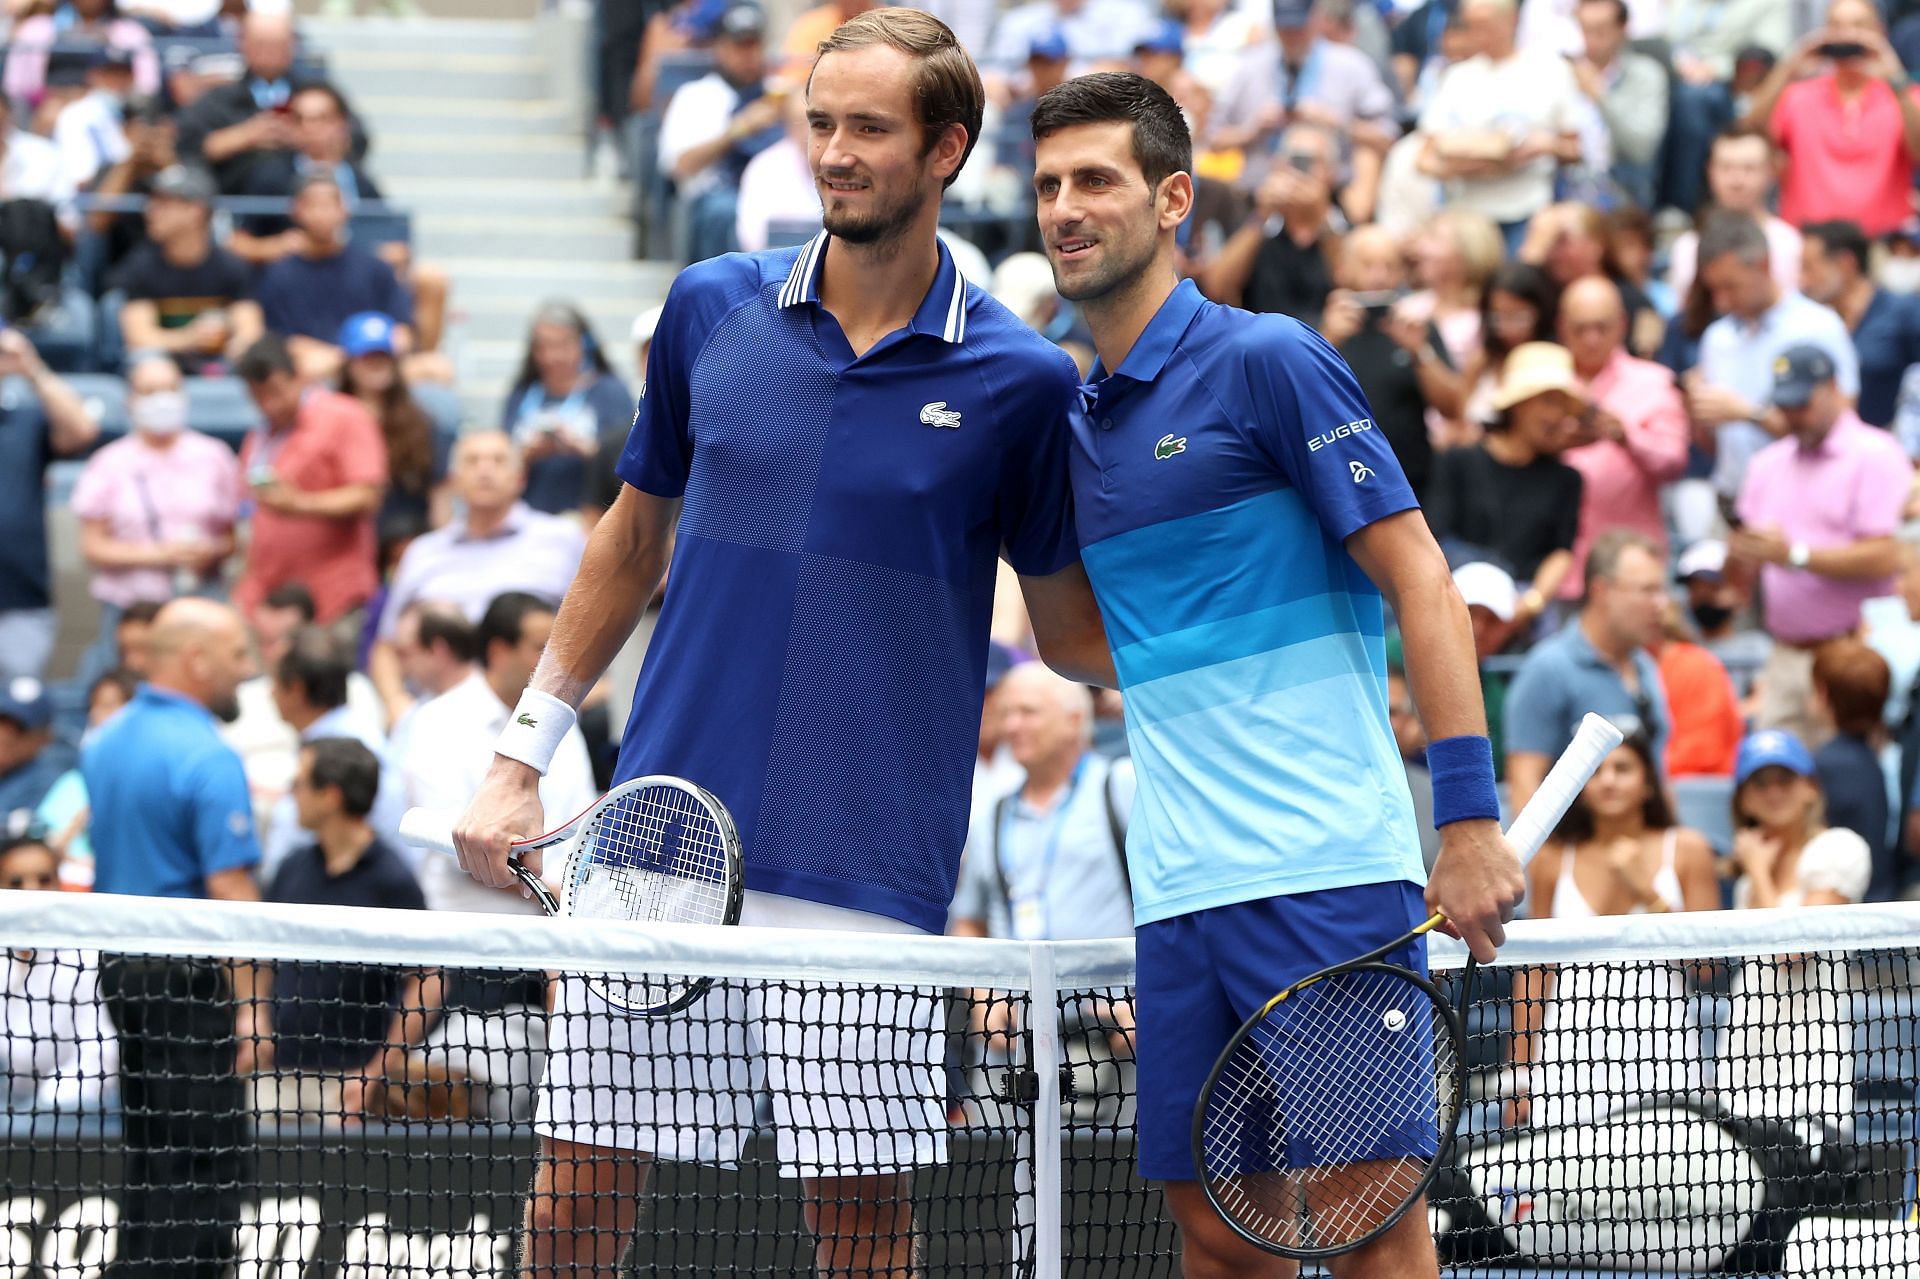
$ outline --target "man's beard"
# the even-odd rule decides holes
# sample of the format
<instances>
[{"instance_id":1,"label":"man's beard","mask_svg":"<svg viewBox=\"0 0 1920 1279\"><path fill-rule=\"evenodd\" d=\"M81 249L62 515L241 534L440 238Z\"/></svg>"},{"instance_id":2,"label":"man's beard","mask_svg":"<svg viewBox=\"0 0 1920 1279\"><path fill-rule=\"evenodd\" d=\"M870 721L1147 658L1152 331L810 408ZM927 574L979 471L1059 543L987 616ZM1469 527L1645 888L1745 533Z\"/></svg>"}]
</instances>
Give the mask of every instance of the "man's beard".
<instances>
[{"instance_id":1,"label":"man's beard","mask_svg":"<svg viewBox=\"0 0 1920 1279\"><path fill-rule=\"evenodd\" d=\"M897 200L879 203L870 213L833 212L830 192L823 201L823 227L830 234L848 244L867 246L881 245L899 238L921 213L928 197L924 191L915 188Z\"/></svg>"},{"instance_id":2,"label":"man's beard","mask_svg":"<svg viewBox=\"0 0 1920 1279\"><path fill-rule=\"evenodd\" d=\"M1105 263L1094 272L1070 284L1062 279L1057 265L1049 258L1050 265L1054 265L1056 289L1062 298L1073 303L1097 302L1132 286L1153 262L1157 248L1151 238L1141 251L1129 254L1125 247L1108 240L1102 243L1108 254Z\"/></svg>"},{"instance_id":3,"label":"man's beard","mask_svg":"<svg viewBox=\"0 0 1920 1279\"><path fill-rule=\"evenodd\" d=\"M241 713L241 709L236 691L229 691L224 694L210 699L207 704L207 710L223 723L231 724L237 721Z\"/></svg>"}]
</instances>

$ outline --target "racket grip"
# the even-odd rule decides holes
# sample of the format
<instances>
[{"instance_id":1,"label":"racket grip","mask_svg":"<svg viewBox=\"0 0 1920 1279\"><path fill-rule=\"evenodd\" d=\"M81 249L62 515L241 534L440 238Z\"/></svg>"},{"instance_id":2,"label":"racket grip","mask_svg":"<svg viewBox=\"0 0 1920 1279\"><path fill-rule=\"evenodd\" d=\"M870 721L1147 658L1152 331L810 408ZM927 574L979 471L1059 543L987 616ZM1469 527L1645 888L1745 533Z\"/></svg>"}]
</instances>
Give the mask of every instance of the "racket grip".
<instances>
[{"instance_id":1,"label":"racket grip","mask_svg":"<svg viewBox=\"0 0 1920 1279\"><path fill-rule=\"evenodd\" d=\"M454 817L445 811L431 809L411 808L404 813L399 825L399 836L405 843L452 855L456 851L453 839Z\"/></svg>"},{"instance_id":2,"label":"racket grip","mask_svg":"<svg viewBox=\"0 0 1920 1279\"><path fill-rule=\"evenodd\" d=\"M1559 758L1511 825L1507 837L1523 865L1532 860L1606 756L1624 740L1621 730L1606 719L1591 712L1585 715L1571 744Z\"/></svg>"}]
</instances>

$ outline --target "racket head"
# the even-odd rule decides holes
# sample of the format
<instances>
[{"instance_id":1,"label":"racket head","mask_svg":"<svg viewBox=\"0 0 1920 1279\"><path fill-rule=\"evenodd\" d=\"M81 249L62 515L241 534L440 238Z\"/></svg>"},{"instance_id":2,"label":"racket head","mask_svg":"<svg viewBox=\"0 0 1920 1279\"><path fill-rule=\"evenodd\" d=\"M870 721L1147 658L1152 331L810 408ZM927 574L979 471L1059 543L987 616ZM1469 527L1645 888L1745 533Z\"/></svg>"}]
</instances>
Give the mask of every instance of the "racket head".
<instances>
[{"instance_id":1,"label":"racket head","mask_svg":"<svg viewBox=\"0 0 1920 1279\"><path fill-rule=\"evenodd\" d=\"M677 777L649 776L631 780L615 788L577 821L559 898L559 913L576 917L659 923L727 925L738 923L744 892L739 835L725 806L707 790ZM616 1010L636 1015L657 1016L680 1011L704 995L712 980L683 976L590 977L588 987Z\"/></svg>"},{"instance_id":2,"label":"racket head","mask_svg":"<svg viewBox=\"0 0 1920 1279\"><path fill-rule=\"evenodd\" d=\"M1303 1261L1325 1260L1358 1249L1392 1229L1419 1200L1451 1157L1465 1098L1464 1034L1458 1010L1428 978L1392 963L1358 961L1314 974L1288 988L1243 1024L1222 1051L1199 1096L1191 1137L1197 1176L1208 1200L1236 1233L1267 1252Z\"/></svg>"}]
</instances>

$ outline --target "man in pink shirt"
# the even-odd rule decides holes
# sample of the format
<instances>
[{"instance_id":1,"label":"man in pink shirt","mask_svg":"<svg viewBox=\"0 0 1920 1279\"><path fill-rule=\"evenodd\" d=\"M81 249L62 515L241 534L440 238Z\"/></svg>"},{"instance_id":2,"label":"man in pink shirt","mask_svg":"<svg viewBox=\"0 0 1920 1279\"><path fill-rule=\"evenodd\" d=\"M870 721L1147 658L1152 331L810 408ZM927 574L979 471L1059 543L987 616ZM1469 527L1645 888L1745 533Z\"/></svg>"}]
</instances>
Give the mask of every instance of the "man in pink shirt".
<instances>
[{"instance_id":1,"label":"man in pink shirt","mask_svg":"<svg viewBox=\"0 0 1920 1279\"><path fill-rule=\"evenodd\" d=\"M1731 555L1760 565L1765 625L1776 644L1763 672L1757 728L1788 728L1813 745L1831 734L1809 710L1813 650L1824 641L1858 632L1864 601L1891 593L1900 558L1897 531L1912 482L1912 467L1894 437L1859 420L1837 387L1835 362L1821 346L1806 344L1790 347L1776 360L1772 402L1785 417L1789 435L1760 450L1749 465L1737 506L1739 523L1728 541Z\"/></svg>"},{"instance_id":2,"label":"man in pink shirt","mask_svg":"<svg viewBox=\"0 0 1920 1279\"><path fill-rule=\"evenodd\" d=\"M1587 551L1600 534L1620 527L1644 534L1665 552L1665 526L1660 501L1662 486L1682 475L1687 462L1689 429L1685 406L1669 370L1659 364L1631 357L1624 348L1628 324L1618 288L1603 276L1590 276L1573 281L1562 295L1558 321L1559 340L1572 354L1577 375L1585 382L1593 406L1580 442L1562 455L1562 460L1582 474L1582 501L1572 563L1559 595L1564 599L1580 599Z\"/></svg>"},{"instance_id":3,"label":"man in pink shirt","mask_svg":"<svg viewBox=\"0 0 1920 1279\"><path fill-rule=\"evenodd\" d=\"M1782 60L1755 94L1748 119L1765 125L1787 159L1781 183L1780 215L1795 226L1835 219L1854 220L1872 238L1889 234L1910 216L1914 171L1920 159L1920 97L1887 39L1875 0L1831 0L1824 29L1813 32ZM1801 79L1809 67L1824 59L1829 67L1824 73Z\"/></svg>"},{"instance_id":4,"label":"man in pink shirt","mask_svg":"<svg viewBox=\"0 0 1920 1279\"><path fill-rule=\"evenodd\" d=\"M301 581L310 590L320 624L343 623L341 631L357 638L358 628L351 618L378 586L376 519L388 478L385 442L377 422L356 399L302 382L283 339L269 334L250 347L237 366L266 422L266 430L252 433L243 447L239 465L255 506L246 569L234 590L234 601L248 616L267 593L286 582Z\"/></svg>"}]
</instances>

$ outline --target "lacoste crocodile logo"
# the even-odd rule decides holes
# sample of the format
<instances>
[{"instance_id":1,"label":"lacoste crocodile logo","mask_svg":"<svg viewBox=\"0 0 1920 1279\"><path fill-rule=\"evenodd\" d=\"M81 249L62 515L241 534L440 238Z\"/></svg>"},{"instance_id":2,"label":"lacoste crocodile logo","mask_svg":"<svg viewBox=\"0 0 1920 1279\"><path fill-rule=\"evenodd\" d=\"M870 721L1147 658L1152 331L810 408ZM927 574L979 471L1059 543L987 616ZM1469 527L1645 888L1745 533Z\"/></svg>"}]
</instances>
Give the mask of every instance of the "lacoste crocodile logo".
<instances>
[{"instance_id":1,"label":"lacoste crocodile logo","mask_svg":"<svg viewBox=\"0 0 1920 1279\"><path fill-rule=\"evenodd\" d=\"M1186 437L1179 437L1169 434L1160 439L1155 445L1154 456L1156 460L1165 460L1186 450L1187 442Z\"/></svg>"},{"instance_id":2,"label":"lacoste crocodile logo","mask_svg":"<svg viewBox=\"0 0 1920 1279\"><path fill-rule=\"evenodd\" d=\"M945 401L935 401L923 406L919 414L920 423L938 428L958 429L961 424L962 414L957 410L949 410Z\"/></svg>"}]
</instances>

